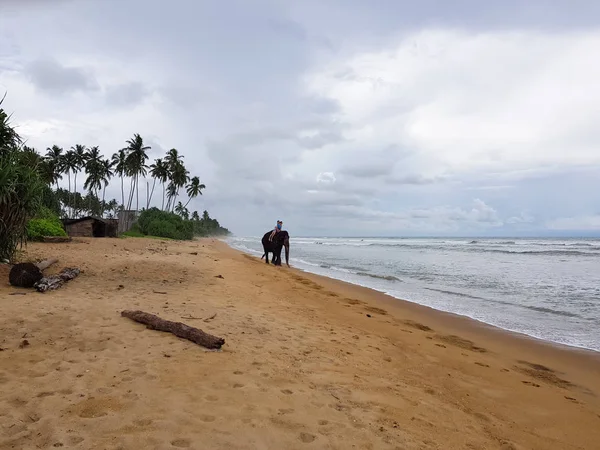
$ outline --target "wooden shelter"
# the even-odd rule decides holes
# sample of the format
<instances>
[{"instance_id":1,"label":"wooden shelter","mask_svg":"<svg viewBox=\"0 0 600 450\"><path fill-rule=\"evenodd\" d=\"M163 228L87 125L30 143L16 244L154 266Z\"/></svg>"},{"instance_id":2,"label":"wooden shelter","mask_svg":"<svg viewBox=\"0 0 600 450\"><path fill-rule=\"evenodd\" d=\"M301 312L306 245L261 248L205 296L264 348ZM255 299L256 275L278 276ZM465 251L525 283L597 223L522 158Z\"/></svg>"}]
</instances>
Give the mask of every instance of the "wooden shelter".
<instances>
[{"instance_id":1,"label":"wooden shelter","mask_svg":"<svg viewBox=\"0 0 600 450\"><path fill-rule=\"evenodd\" d=\"M117 224L115 220L107 219L91 216L87 216L82 218L72 219L64 219L63 224L69 237L117 237Z\"/></svg>"}]
</instances>

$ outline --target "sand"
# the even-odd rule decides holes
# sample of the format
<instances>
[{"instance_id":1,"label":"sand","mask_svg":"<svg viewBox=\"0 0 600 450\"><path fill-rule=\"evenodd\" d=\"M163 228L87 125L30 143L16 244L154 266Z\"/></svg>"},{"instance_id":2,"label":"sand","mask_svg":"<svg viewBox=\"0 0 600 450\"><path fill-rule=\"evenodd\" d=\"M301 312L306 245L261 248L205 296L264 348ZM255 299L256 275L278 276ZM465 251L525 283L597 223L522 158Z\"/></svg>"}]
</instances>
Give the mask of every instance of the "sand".
<instances>
[{"instance_id":1,"label":"sand","mask_svg":"<svg viewBox=\"0 0 600 450\"><path fill-rule=\"evenodd\" d=\"M0 449L72 448L87 449L600 449L600 355L553 345L395 299L373 291L286 268L275 268L212 239L185 243L133 238L129 239L80 239L68 244L29 244L24 258L58 257L61 261L49 271L72 265L84 269L82 275L58 291L43 294L11 288L7 283L7 266L0 266ZM151 330L119 315L123 309L139 309L200 328L227 340L221 351L210 351L169 334Z\"/></svg>"}]
</instances>

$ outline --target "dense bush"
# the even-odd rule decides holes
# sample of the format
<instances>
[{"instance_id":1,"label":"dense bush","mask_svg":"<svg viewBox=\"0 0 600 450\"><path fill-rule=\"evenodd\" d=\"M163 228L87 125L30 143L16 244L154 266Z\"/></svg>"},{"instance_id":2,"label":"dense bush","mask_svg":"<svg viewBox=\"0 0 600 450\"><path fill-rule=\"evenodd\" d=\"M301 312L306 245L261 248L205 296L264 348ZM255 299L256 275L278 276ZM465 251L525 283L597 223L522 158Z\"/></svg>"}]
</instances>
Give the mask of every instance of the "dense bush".
<instances>
[{"instance_id":1,"label":"dense bush","mask_svg":"<svg viewBox=\"0 0 600 450\"><path fill-rule=\"evenodd\" d=\"M138 219L137 224L141 233L147 235L167 238L181 240L189 240L193 238L193 227L191 223L183 219L179 216L173 213L162 211L157 208L152 208L142 211Z\"/></svg>"},{"instance_id":2,"label":"dense bush","mask_svg":"<svg viewBox=\"0 0 600 450\"><path fill-rule=\"evenodd\" d=\"M28 222L27 227L27 236L30 241L42 240L43 237L48 236L68 236L62 226L61 222L57 219L49 219L45 218L43 219L33 219Z\"/></svg>"}]
</instances>

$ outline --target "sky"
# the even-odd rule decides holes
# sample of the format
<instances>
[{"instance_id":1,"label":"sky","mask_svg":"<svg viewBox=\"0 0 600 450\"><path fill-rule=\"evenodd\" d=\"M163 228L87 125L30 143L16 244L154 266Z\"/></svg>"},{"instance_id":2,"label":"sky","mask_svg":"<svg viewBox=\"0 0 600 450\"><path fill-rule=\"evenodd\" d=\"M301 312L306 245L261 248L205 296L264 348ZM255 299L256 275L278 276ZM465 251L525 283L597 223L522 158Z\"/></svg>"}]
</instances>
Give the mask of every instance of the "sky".
<instances>
[{"instance_id":1,"label":"sky","mask_svg":"<svg viewBox=\"0 0 600 450\"><path fill-rule=\"evenodd\" d=\"M600 2L581 0L575 2L544 0L485 2L477 0L436 1L366 0L170 0L0 0L0 94L8 93L4 104L23 138L40 152L51 146L96 145L109 157L138 132L150 146L151 161L174 147L185 156L186 167L207 186L202 196L191 201L188 209L208 212L237 235L261 235L282 219L291 236L521 236L600 235L600 39ZM118 179L107 189L107 196L121 198Z\"/></svg>"}]
</instances>

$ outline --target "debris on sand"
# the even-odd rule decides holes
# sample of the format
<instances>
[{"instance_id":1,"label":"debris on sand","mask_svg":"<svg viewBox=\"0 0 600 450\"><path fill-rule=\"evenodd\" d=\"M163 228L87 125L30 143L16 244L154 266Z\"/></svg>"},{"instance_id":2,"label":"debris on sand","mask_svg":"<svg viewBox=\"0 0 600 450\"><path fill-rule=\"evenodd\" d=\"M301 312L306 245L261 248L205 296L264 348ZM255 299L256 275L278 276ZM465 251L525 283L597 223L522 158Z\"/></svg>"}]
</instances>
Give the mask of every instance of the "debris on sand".
<instances>
[{"instance_id":1,"label":"debris on sand","mask_svg":"<svg viewBox=\"0 0 600 450\"><path fill-rule=\"evenodd\" d=\"M58 274L45 277L38 281L34 286L38 292L45 292L49 290L55 290L63 286L67 282L77 277L80 273L80 269L76 268L65 268Z\"/></svg>"},{"instance_id":2,"label":"debris on sand","mask_svg":"<svg viewBox=\"0 0 600 450\"><path fill-rule=\"evenodd\" d=\"M128 310L121 311L121 316L129 318L135 321L146 325L150 329L171 333L178 337L189 340L197 344L205 347L209 349L220 349L225 342L223 338L211 335L197 328L191 327L180 322L174 322L163 319L155 315L138 310L134 311Z\"/></svg>"}]
</instances>

